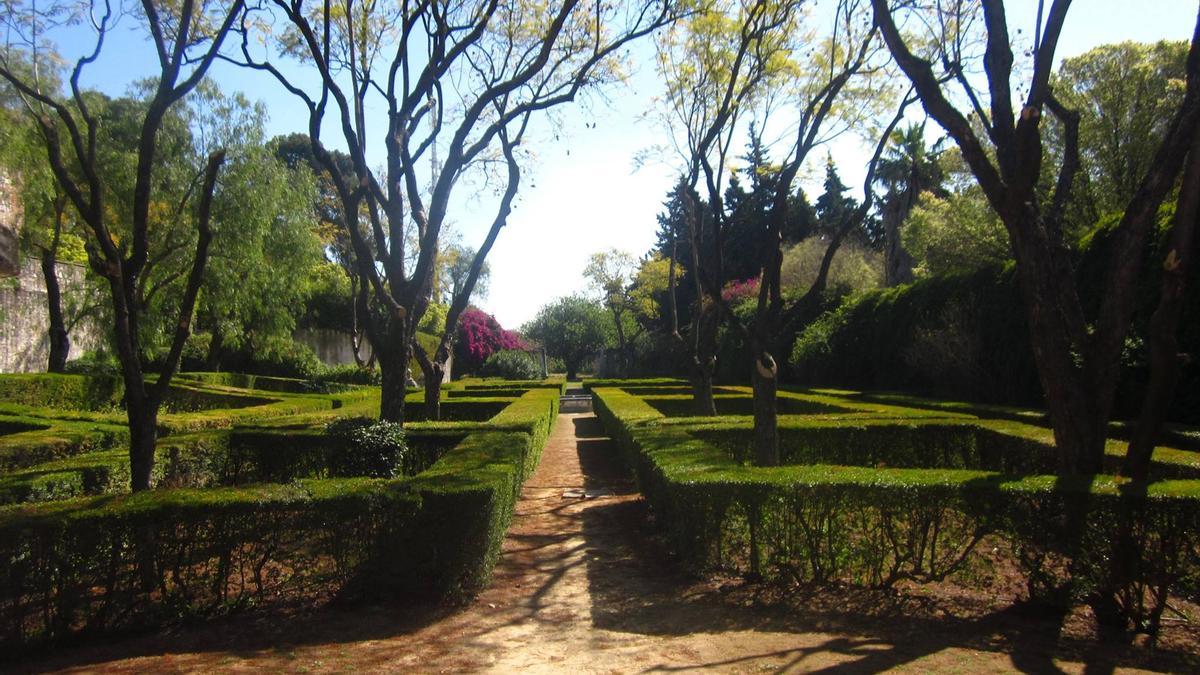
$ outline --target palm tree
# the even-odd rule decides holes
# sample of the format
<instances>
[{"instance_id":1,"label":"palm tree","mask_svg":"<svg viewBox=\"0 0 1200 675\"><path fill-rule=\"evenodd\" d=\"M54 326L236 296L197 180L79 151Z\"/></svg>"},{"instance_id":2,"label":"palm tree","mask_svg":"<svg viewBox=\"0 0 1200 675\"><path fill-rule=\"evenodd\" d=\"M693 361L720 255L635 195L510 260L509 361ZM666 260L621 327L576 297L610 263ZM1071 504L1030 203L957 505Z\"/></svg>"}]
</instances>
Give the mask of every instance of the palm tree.
<instances>
[{"instance_id":1,"label":"palm tree","mask_svg":"<svg viewBox=\"0 0 1200 675\"><path fill-rule=\"evenodd\" d=\"M944 176L938 161L942 140L928 147L925 137L925 121L893 131L888 148L880 159L877 171L877 179L888 191L883 208L883 221L885 238L886 284L892 286L912 280L912 258L903 248L900 238L900 227L911 211L923 191L941 193Z\"/></svg>"}]
</instances>

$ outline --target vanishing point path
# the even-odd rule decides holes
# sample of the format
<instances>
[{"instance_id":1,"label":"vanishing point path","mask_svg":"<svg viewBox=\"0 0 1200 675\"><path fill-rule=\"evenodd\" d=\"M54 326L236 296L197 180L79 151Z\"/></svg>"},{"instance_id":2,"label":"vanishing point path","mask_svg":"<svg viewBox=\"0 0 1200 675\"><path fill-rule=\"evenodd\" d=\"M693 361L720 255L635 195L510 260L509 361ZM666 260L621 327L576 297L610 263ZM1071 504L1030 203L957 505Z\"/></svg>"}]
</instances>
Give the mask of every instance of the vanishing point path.
<instances>
[{"instance_id":1,"label":"vanishing point path","mask_svg":"<svg viewBox=\"0 0 1200 675\"><path fill-rule=\"evenodd\" d=\"M1126 665L1119 656L1099 656L1085 644L1064 645L1039 625L991 615L983 619L915 618L901 608L880 611L881 595L814 591L798 609L764 599L755 587L735 579L709 583L680 573L656 535L644 504L593 414L562 414L558 419L538 469L526 483L491 587L467 607L401 611L385 605L326 609L283 620L243 617L164 634L65 650L25 668L74 672L493 672L497 673L780 672L1013 672L1112 672Z\"/></svg>"}]
</instances>

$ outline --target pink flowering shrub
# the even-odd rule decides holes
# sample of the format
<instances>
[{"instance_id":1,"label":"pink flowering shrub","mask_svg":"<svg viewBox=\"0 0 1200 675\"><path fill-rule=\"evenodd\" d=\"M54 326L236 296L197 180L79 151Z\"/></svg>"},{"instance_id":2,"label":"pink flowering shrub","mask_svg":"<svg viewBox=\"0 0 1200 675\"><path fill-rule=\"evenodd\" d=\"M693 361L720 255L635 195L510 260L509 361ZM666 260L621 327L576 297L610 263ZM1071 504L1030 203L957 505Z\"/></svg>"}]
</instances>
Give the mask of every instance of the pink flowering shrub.
<instances>
[{"instance_id":1,"label":"pink flowering shrub","mask_svg":"<svg viewBox=\"0 0 1200 675\"><path fill-rule=\"evenodd\" d=\"M735 305L747 300L751 300L757 297L759 290L759 278L749 278L744 280L729 282L722 291L722 298L727 302Z\"/></svg>"},{"instance_id":2,"label":"pink flowering shrub","mask_svg":"<svg viewBox=\"0 0 1200 675\"><path fill-rule=\"evenodd\" d=\"M472 307L463 312L459 319L454 350L455 372L463 374L476 373L491 354L504 350L520 350L526 348L526 344L517 333L503 329L492 315Z\"/></svg>"}]
</instances>

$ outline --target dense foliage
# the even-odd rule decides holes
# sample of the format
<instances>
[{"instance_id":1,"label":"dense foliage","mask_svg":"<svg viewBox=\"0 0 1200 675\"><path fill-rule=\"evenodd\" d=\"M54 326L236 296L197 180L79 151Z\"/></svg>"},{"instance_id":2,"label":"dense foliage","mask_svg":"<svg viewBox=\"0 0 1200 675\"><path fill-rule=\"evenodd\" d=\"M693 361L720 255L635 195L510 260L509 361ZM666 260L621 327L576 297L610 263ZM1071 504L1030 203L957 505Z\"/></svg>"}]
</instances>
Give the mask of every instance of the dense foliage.
<instances>
[{"instance_id":1,"label":"dense foliage","mask_svg":"<svg viewBox=\"0 0 1200 675\"><path fill-rule=\"evenodd\" d=\"M368 476L378 478L392 478L402 474L407 449L402 425L364 417L353 417L335 420L326 425L324 432L329 441L336 449L330 467L330 474L335 477Z\"/></svg>"},{"instance_id":2,"label":"dense foliage","mask_svg":"<svg viewBox=\"0 0 1200 675\"><path fill-rule=\"evenodd\" d=\"M457 373L464 374L477 373L489 356L498 351L524 349L525 345L520 336L514 332L502 328L493 316L477 308L470 308L462 313L457 326L457 336L454 347L455 367Z\"/></svg>"},{"instance_id":3,"label":"dense foliage","mask_svg":"<svg viewBox=\"0 0 1200 675\"><path fill-rule=\"evenodd\" d=\"M542 377L542 367L540 361L532 354L525 351L513 350L500 350L490 355L484 363L479 374L484 377L497 377L509 380L534 380Z\"/></svg>"},{"instance_id":4,"label":"dense foliage","mask_svg":"<svg viewBox=\"0 0 1200 675\"><path fill-rule=\"evenodd\" d=\"M579 296L568 296L542 308L534 319L522 329L523 333L543 346L550 355L562 359L565 365L568 379L575 379L578 373L597 352L607 344L610 322L603 307L598 303Z\"/></svg>"}]
</instances>

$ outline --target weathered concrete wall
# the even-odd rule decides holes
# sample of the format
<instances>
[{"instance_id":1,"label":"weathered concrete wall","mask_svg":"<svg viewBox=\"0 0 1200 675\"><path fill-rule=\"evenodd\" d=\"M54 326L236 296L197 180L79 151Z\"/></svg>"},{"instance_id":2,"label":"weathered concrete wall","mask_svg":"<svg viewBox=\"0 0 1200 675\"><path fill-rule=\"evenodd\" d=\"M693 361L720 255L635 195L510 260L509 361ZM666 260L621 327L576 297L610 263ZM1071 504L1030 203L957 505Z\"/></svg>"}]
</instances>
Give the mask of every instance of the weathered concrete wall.
<instances>
[{"instance_id":1,"label":"weathered concrete wall","mask_svg":"<svg viewBox=\"0 0 1200 675\"><path fill-rule=\"evenodd\" d=\"M40 372L46 369L49 354L47 296L39 262L27 257L20 264L18 276L0 280L0 373L29 372ZM92 321L80 321L70 332L71 348L69 359L76 359L86 351L96 349L102 344L101 333ZM85 270L78 265L59 264L56 271L66 304L69 295L85 293Z\"/></svg>"},{"instance_id":2,"label":"weathered concrete wall","mask_svg":"<svg viewBox=\"0 0 1200 675\"><path fill-rule=\"evenodd\" d=\"M16 276L20 273L20 259L18 251L18 234L23 215L18 198L16 186L10 175L4 169L0 168L0 278Z\"/></svg>"},{"instance_id":3,"label":"weathered concrete wall","mask_svg":"<svg viewBox=\"0 0 1200 675\"><path fill-rule=\"evenodd\" d=\"M293 332L293 338L297 343L307 346L313 350L322 363L331 366L351 365L356 363L354 356L353 343L350 334L341 331L329 329L301 329ZM370 360L372 352L370 343L365 341L359 353L364 362ZM417 381L422 380L422 373L414 361L410 366L410 375ZM445 382L452 380L453 364L453 357L446 365Z\"/></svg>"},{"instance_id":4,"label":"weathered concrete wall","mask_svg":"<svg viewBox=\"0 0 1200 675\"><path fill-rule=\"evenodd\" d=\"M350 334L340 331L329 329L301 329L292 334L295 341L312 349L320 360L326 365L335 366L355 364L353 344ZM365 343L359 355L365 360L369 360L372 353L370 343Z\"/></svg>"}]
</instances>

